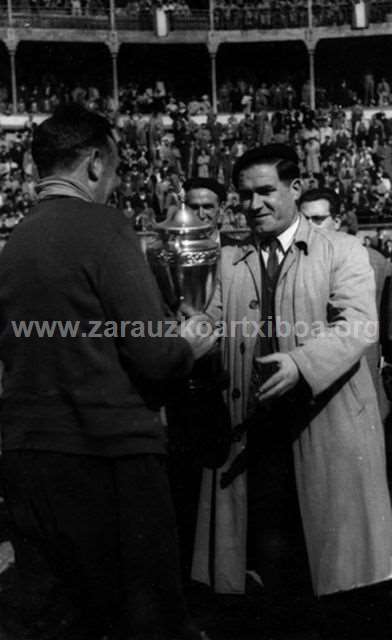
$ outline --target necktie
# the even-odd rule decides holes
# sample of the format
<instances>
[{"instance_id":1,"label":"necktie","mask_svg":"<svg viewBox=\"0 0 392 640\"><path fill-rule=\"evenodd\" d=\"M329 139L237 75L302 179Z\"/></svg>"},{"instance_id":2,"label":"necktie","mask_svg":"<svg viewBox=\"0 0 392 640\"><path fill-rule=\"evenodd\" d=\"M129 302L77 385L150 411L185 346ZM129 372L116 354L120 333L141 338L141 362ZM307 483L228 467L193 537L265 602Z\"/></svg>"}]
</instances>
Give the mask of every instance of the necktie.
<instances>
[{"instance_id":1,"label":"necktie","mask_svg":"<svg viewBox=\"0 0 392 640\"><path fill-rule=\"evenodd\" d=\"M261 310L260 327L264 334L259 336L255 344L254 357L259 357L269 355L276 350L275 324L274 321L274 298L275 286L278 276L280 268L277 250L282 248L278 238L272 238L261 244L261 250L268 253L268 257L265 264L263 260L263 256L259 255L263 265L261 271L262 284L261 297ZM249 390L248 415L254 411L259 409L255 398L255 394L262 384L262 380L258 368L254 362Z\"/></svg>"},{"instance_id":2,"label":"necktie","mask_svg":"<svg viewBox=\"0 0 392 640\"><path fill-rule=\"evenodd\" d=\"M268 252L268 257L266 267L266 273L270 282L274 284L279 270L278 251L281 245L277 238L272 238L267 244L267 242L262 245L262 248Z\"/></svg>"}]
</instances>

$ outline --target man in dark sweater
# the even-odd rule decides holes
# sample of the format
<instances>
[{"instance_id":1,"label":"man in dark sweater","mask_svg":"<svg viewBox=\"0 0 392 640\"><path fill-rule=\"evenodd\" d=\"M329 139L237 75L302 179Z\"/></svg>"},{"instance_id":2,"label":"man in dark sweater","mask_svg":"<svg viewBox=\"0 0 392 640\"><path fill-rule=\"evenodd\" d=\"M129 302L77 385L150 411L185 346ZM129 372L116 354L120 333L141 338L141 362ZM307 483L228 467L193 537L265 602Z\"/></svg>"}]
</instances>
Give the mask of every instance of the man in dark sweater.
<instances>
[{"instance_id":1,"label":"man in dark sweater","mask_svg":"<svg viewBox=\"0 0 392 640\"><path fill-rule=\"evenodd\" d=\"M183 640L203 637L189 620L180 585L175 525L163 456L165 449L159 410L165 399L168 386L190 374L194 360L209 351L215 339L198 337L197 329L204 316L190 318L182 336L176 334L174 323L165 321L157 286L142 256L136 237L121 212L104 205L116 185L117 147L106 119L75 105L62 108L36 129L32 151L41 178L39 201L31 217L17 228L0 258L0 357L4 364L4 389L1 413L4 479L7 505L15 528L15 536L31 542L44 557L79 612L74 625L64 630L64 638L94 639L106 634L122 640Z\"/></svg>"}]
</instances>

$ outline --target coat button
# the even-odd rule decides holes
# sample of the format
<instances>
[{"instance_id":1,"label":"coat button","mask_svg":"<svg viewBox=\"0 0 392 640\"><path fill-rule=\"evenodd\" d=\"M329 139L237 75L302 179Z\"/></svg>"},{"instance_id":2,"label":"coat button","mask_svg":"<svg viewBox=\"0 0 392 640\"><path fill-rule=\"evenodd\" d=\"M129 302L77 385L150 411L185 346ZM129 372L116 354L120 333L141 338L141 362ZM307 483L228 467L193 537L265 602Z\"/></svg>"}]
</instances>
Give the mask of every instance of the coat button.
<instances>
[{"instance_id":1,"label":"coat button","mask_svg":"<svg viewBox=\"0 0 392 640\"><path fill-rule=\"evenodd\" d=\"M232 392L232 399L236 400L236 399L240 398L241 394L240 390L238 388L234 388Z\"/></svg>"},{"instance_id":2,"label":"coat button","mask_svg":"<svg viewBox=\"0 0 392 640\"><path fill-rule=\"evenodd\" d=\"M258 300L254 299L252 300L251 300L249 304L249 308L255 310L253 309L257 309L259 305Z\"/></svg>"}]
</instances>

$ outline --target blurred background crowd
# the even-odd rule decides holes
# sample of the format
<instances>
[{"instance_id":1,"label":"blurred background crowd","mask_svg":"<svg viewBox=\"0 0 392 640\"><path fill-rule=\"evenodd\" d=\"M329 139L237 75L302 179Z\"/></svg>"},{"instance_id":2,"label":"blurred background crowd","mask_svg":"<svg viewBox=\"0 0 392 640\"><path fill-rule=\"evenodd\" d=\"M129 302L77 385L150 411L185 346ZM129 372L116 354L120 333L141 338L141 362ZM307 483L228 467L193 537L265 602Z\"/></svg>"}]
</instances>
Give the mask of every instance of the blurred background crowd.
<instances>
[{"instance_id":1,"label":"blurred background crowd","mask_svg":"<svg viewBox=\"0 0 392 640\"><path fill-rule=\"evenodd\" d=\"M262 81L251 81L241 78L222 82L218 88L218 112L225 114L238 113L257 113L262 109L277 110L290 110L299 108L310 103L310 88L308 80L301 83L290 77L273 83ZM192 95L190 86L181 94L161 79L150 83L132 82L119 86L119 113L124 114L128 112L146 114L157 112L171 116L184 111L191 116L208 114L211 110L209 95ZM71 85L57 80L49 75L39 84L21 83L18 87L18 98L17 111L18 115L35 114L50 114L58 105L73 101L85 104L88 108L110 113L114 110L113 98L109 92L96 86L86 85L82 82ZM316 87L317 103L321 108L332 110L334 104L346 108L361 104L368 107L387 107L392 105L392 95L391 84L385 76L377 78L369 71L363 75L360 88L356 85L355 90L343 77L328 89L321 86ZM0 84L0 114L11 115L12 106L9 88L4 84Z\"/></svg>"},{"instance_id":2,"label":"blurred background crowd","mask_svg":"<svg viewBox=\"0 0 392 640\"><path fill-rule=\"evenodd\" d=\"M213 114L208 96L181 102L167 92L163 82L157 82L151 90L142 93L135 84L123 89L121 111L114 112L110 99L101 95L98 89L78 86L71 91L60 85L54 89L50 83L30 90L23 85L19 87L21 110L28 113L50 112L61 102L74 100L106 113L115 127L121 159L119 187L113 197L112 204L122 209L138 231L147 231L164 218L172 205L178 204L184 180L194 176L215 178L226 186L228 197L220 223L223 230L245 229L246 222L231 182L232 165L245 151L257 145L278 142L292 144L300 158L302 179L305 189L327 186L339 194L342 203L341 216L355 232L359 222L392 222L392 120L381 110L375 111L371 118L365 118L363 104L359 100L349 109L331 105L312 112L303 102L296 108L285 98L279 108L271 109L271 86L266 92L260 91L258 103L244 100L250 88L240 81L235 85L222 85L219 93L227 114L221 118ZM13 229L29 212L36 199L37 177L30 152L33 122L30 116L29 126L21 132L0 132L0 235L5 241ZM391 242L379 237L377 246L392 259ZM4 87L0 92L0 103L5 104L7 97Z\"/></svg>"},{"instance_id":3,"label":"blurred background crowd","mask_svg":"<svg viewBox=\"0 0 392 640\"><path fill-rule=\"evenodd\" d=\"M307 27L308 21L307 0L216 0L214 10L215 29L248 29L252 28L271 29ZM116 17L121 18L129 18L142 21L150 16L156 7L161 8L167 13L169 21L179 15L191 18L195 12L208 11L208 2L201 0L120 0L116 5ZM72 16L108 16L110 3L106 0L14 0L14 11L34 14L41 13L45 14L62 11ZM351 22L353 4L352 0L314 0L313 5L314 26L337 26ZM372 0L368 4L368 19L373 23L383 22L390 11L390 4L384 0Z\"/></svg>"}]
</instances>

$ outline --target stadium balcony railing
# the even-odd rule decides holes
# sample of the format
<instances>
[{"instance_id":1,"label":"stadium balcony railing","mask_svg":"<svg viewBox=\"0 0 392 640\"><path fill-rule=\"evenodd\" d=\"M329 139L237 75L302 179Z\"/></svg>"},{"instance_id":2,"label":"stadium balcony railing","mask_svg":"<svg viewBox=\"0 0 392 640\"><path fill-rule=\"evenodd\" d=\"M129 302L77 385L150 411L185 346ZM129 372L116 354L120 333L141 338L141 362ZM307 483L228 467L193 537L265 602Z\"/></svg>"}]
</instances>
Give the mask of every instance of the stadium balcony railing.
<instances>
[{"instance_id":1,"label":"stadium balcony railing","mask_svg":"<svg viewBox=\"0 0 392 640\"><path fill-rule=\"evenodd\" d=\"M278 8L278 3L271 2L271 6L265 9L234 6L216 6L214 13L214 26L217 31L258 29L262 30L296 28L305 28L308 23L307 5L301 0L297 4ZM42 7L30 9L16 0L12 1L13 28L24 28L94 30L110 30L110 18L108 13L72 15L69 9L62 8L50 9ZM313 27L336 27L351 24L353 7L351 0L340 1L328 6L316 0L313 3ZM190 9L189 13L168 12L169 29L175 31L209 30L209 12L204 10L194 10ZM153 31L155 23L153 13L147 10L142 10L131 15L122 14L121 9L117 9L115 19L116 31ZM375 0L369 4L369 22L373 24L392 22L392 0ZM0 26L10 26L6 0L0 0Z\"/></svg>"}]
</instances>

